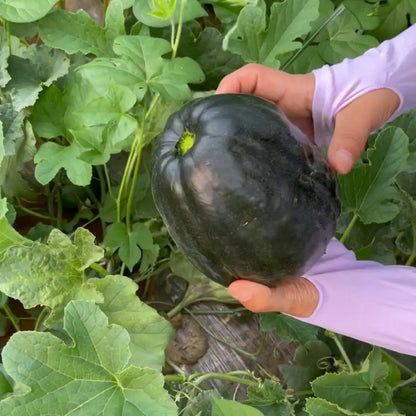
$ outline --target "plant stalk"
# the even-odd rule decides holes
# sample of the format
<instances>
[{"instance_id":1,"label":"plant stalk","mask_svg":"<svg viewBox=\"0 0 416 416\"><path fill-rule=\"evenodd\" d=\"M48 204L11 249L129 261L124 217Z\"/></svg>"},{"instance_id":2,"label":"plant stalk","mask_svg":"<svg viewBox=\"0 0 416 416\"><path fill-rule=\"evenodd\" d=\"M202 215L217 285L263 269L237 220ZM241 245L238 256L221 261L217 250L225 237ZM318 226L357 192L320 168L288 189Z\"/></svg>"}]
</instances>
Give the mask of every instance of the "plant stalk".
<instances>
[{"instance_id":1,"label":"plant stalk","mask_svg":"<svg viewBox=\"0 0 416 416\"><path fill-rule=\"evenodd\" d=\"M354 213L354 215L351 220L344 232L339 241L342 243L344 243L353 228L359 217L358 218L358 214Z\"/></svg>"},{"instance_id":2,"label":"plant stalk","mask_svg":"<svg viewBox=\"0 0 416 416\"><path fill-rule=\"evenodd\" d=\"M91 263L89 267L94 270L98 272L100 275L104 277L108 275L109 274L107 270L101 266L96 263Z\"/></svg>"},{"instance_id":3,"label":"plant stalk","mask_svg":"<svg viewBox=\"0 0 416 416\"><path fill-rule=\"evenodd\" d=\"M20 331L19 323L19 319L15 316L7 304L3 304L2 308L11 322L16 331Z\"/></svg>"},{"instance_id":4,"label":"plant stalk","mask_svg":"<svg viewBox=\"0 0 416 416\"><path fill-rule=\"evenodd\" d=\"M291 63L293 63L298 57L311 43L326 26L332 21L336 18L345 10L345 6L342 4L338 6L328 18L306 39L301 48L296 51L297 52L288 59L282 67L281 70L285 71Z\"/></svg>"},{"instance_id":5,"label":"plant stalk","mask_svg":"<svg viewBox=\"0 0 416 416\"><path fill-rule=\"evenodd\" d=\"M416 374L411 377L407 379L393 387L392 386L392 391L395 391L410 384L415 383L416 383Z\"/></svg>"},{"instance_id":6,"label":"plant stalk","mask_svg":"<svg viewBox=\"0 0 416 416\"><path fill-rule=\"evenodd\" d=\"M335 333L331 331L325 331L326 335L333 339L339 350L344 360L348 367L350 372L354 371L352 364L346 352L338 334Z\"/></svg>"}]
</instances>

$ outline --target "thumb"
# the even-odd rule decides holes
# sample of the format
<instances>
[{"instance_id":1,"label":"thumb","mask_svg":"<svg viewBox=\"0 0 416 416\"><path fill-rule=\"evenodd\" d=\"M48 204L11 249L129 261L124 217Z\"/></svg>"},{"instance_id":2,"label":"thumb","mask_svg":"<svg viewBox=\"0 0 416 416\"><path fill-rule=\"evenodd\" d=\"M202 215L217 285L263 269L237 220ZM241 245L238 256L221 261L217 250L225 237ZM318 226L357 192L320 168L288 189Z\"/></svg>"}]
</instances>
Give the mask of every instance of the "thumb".
<instances>
[{"instance_id":1,"label":"thumb","mask_svg":"<svg viewBox=\"0 0 416 416\"><path fill-rule=\"evenodd\" d=\"M384 88L371 91L359 97L338 112L335 118L335 126L333 136L329 146L328 153L329 162L335 170L342 174L348 173L360 156L365 147L369 134L374 130L378 128L386 122L397 108L400 102L398 95L394 91Z\"/></svg>"},{"instance_id":2,"label":"thumb","mask_svg":"<svg viewBox=\"0 0 416 416\"><path fill-rule=\"evenodd\" d=\"M307 279L300 277L295 277L284 281L272 288L260 284L245 280L238 280L233 282L228 288L228 293L240 302L249 310L253 312L280 312L299 317L307 317L311 315L317 307L319 300L319 293L315 286Z\"/></svg>"}]
</instances>

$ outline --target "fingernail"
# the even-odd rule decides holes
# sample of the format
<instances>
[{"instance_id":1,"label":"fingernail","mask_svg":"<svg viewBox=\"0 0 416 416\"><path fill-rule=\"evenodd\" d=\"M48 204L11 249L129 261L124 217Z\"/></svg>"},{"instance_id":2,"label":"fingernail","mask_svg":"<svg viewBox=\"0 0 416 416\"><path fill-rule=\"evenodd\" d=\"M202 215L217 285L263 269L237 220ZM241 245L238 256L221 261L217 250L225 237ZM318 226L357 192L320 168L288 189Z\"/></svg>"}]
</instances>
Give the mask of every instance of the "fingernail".
<instances>
[{"instance_id":1,"label":"fingernail","mask_svg":"<svg viewBox=\"0 0 416 416\"><path fill-rule=\"evenodd\" d=\"M346 173L350 171L354 164L354 159L351 153L348 151L344 149L339 149L341 150L336 151L335 156L337 162L338 170L342 173Z\"/></svg>"},{"instance_id":2,"label":"fingernail","mask_svg":"<svg viewBox=\"0 0 416 416\"><path fill-rule=\"evenodd\" d=\"M249 301L252 297L252 296L251 292L243 290L238 290L234 291L232 290L228 290L229 294L240 302L244 302Z\"/></svg>"}]
</instances>

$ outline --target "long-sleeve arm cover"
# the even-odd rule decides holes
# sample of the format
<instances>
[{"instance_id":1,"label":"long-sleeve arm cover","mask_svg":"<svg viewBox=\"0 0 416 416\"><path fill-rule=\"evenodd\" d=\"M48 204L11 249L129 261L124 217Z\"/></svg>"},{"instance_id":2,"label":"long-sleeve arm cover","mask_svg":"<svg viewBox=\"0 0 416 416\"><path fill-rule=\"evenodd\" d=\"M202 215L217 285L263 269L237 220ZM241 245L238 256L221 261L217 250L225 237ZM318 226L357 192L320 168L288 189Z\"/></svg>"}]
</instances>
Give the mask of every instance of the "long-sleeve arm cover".
<instances>
[{"instance_id":1,"label":"long-sleeve arm cover","mask_svg":"<svg viewBox=\"0 0 416 416\"><path fill-rule=\"evenodd\" d=\"M326 65L313 71L315 78L315 88L312 111L314 123L314 135L316 144L320 146L327 146L331 139L334 128L334 117L338 111L355 99L368 91L383 88L389 88L396 92L401 100L399 106L391 117L393 119L406 110L416 107L416 24L392 39L381 43L378 47L370 49L360 56L354 59L345 59L341 63L330 66Z\"/></svg>"},{"instance_id":2,"label":"long-sleeve arm cover","mask_svg":"<svg viewBox=\"0 0 416 416\"><path fill-rule=\"evenodd\" d=\"M403 266L385 266L375 262L356 260L353 253L345 249L342 244L332 241L322 259L305 275L318 289L320 296L319 304L311 316L302 320L360 340L406 354L416 355L416 268ZM313 106L313 113L316 144L321 146L328 145L334 128L334 115L347 104L364 93L379 88L390 88L400 96L400 105L391 119L408 109L416 107L416 24L393 39L384 42L355 59L347 59L340 63L332 66L326 66L314 71L316 83Z\"/></svg>"},{"instance_id":3,"label":"long-sleeve arm cover","mask_svg":"<svg viewBox=\"0 0 416 416\"><path fill-rule=\"evenodd\" d=\"M334 240L328 246L327 252L317 264L310 269L304 277L311 281L319 291L320 298L318 306L312 315L302 320L359 340L384 347L392 350L411 355L416 355L416 268L403 266L387 266L371 261L357 261L353 252L346 250L342 244Z\"/></svg>"}]
</instances>

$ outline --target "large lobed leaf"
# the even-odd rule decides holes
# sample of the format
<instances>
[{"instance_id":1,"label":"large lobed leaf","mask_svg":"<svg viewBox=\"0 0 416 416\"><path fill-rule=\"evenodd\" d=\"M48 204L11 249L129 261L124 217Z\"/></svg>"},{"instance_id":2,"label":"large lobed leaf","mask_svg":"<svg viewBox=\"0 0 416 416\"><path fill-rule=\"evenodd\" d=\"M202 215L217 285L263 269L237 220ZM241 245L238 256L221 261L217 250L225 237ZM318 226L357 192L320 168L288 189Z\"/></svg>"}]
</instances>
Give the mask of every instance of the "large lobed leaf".
<instances>
[{"instance_id":1,"label":"large lobed leaf","mask_svg":"<svg viewBox=\"0 0 416 416\"><path fill-rule=\"evenodd\" d=\"M47 45L53 48L61 49L70 54L81 52L85 54L93 54L97 56L113 56L112 45L114 40L117 36L125 33L124 26L123 5L121 0L112 0L109 4L106 12L105 27L98 26L94 21L84 10L80 10L75 13L67 12L63 10L57 10L43 18L39 23L39 34L43 42Z\"/></svg>"},{"instance_id":2,"label":"large lobed leaf","mask_svg":"<svg viewBox=\"0 0 416 416\"><path fill-rule=\"evenodd\" d=\"M73 301L65 308L64 328L72 343L68 344L50 333L43 333L28 331L15 334L4 349L2 355L5 370L17 382L27 386L25 394L18 392L0 401L0 414L11 416L117 416L152 416L156 415L173 416L177 414L176 407L163 387L163 377L161 373L151 368L140 368L129 364L131 354L129 346L129 334L123 327L114 324L109 325L106 315L94 304L82 301Z\"/></svg>"},{"instance_id":3,"label":"large lobed leaf","mask_svg":"<svg viewBox=\"0 0 416 416\"><path fill-rule=\"evenodd\" d=\"M234 26L227 34L224 39L224 48L241 55L246 62L255 62L279 69L280 63L279 58L290 52L300 48L302 44L299 40L311 30L311 24L319 17L319 0L296 0L273 3L270 9L270 17L267 25L266 18L266 5L263 0L259 0L254 4L249 4L242 9Z\"/></svg>"},{"instance_id":4,"label":"large lobed leaf","mask_svg":"<svg viewBox=\"0 0 416 416\"><path fill-rule=\"evenodd\" d=\"M380 349L374 348L362 364L360 369L354 372L328 373L314 380L311 384L312 389L316 397L308 399L306 409L312 415L356 415L360 414L373 415L385 414L383 410L388 412L391 408L393 392L388 382L388 378L391 371L388 364L383 360L383 356ZM390 414L401 414L399 412Z\"/></svg>"},{"instance_id":5,"label":"large lobed leaf","mask_svg":"<svg viewBox=\"0 0 416 416\"><path fill-rule=\"evenodd\" d=\"M369 148L366 153L367 163L361 163L354 167L349 174L340 176L339 180L341 187L341 195L344 212L354 212L361 219L364 224L375 223L383 223L392 220L398 213L400 209L398 203L401 198L393 184L397 175L407 167L407 160L409 155L408 146L408 138L401 128L389 127L380 132L375 141L374 147Z\"/></svg>"},{"instance_id":6,"label":"large lobed leaf","mask_svg":"<svg viewBox=\"0 0 416 416\"><path fill-rule=\"evenodd\" d=\"M90 279L90 283L104 296L104 302L98 305L108 318L110 324L115 324L123 326L128 332L130 337L130 348L131 356L128 362L132 365L140 367L148 367L161 370L165 360L164 351L172 333L172 328L169 322L163 318L152 308L139 300L136 294L138 287L132 280L124 276L107 276L102 279Z\"/></svg>"},{"instance_id":7,"label":"large lobed leaf","mask_svg":"<svg viewBox=\"0 0 416 416\"><path fill-rule=\"evenodd\" d=\"M74 243L64 234L56 229L51 232L47 244L35 242L31 245L11 246L6 252L0 266L0 290L9 296L20 300L26 309L41 305L51 307L51 313L44 325L51 326L62 318L64 308L68 302L74 299L101 302L103 297L89 282L85 280L84 271L90 264L101 259L104 251L99 247L94 245L94 237L87 229L79 228L75 231Z\"/></svg>"},{"instance_id":8,"label":"large lobed leaf","mask_svg":"<svg viewBox=\"0 0 416 416\"><path fill-rule=\"evenodd\" d=\"M0 0L0 16L6 20L17 23L24 23L36 21L46 15L58 1L59 0L35 0L37 1L29 0Z\"/></svg>"}]
</instances>

